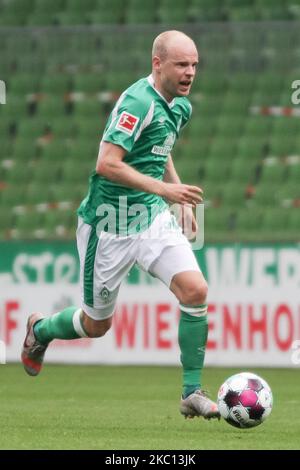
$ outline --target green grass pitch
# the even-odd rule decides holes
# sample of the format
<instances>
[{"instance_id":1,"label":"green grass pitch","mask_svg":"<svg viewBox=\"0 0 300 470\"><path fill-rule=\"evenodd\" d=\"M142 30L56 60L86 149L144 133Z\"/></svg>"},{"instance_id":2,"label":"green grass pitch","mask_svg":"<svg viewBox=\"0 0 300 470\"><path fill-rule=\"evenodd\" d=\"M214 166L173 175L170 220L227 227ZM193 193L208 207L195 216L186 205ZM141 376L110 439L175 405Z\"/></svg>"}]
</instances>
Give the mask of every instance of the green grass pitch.
<instances>
[{"instance_id":1,"label":"green grass pitch","mask_svg":"<svg viewBox=\"0 0 300 470\"><path fill-rule=\"evenodd\" d=\"M139 367L46 365L39 377L33 378L26 375L21 365L16 364L0 365L1 380L0 385L1 402L0 411L1 432L0 449L87 449L122 450L157 449L161 450L218 449L299 449L300 421L300 383L299 370L246 368L260 375L268 381L272 389L274 397L274 408L268 420L258 427L247 430L234 429L224 421L206 421L202 419L185 420L178 412L178 404L181 387L181 370L176 367ZM212 399L216 397L218 388L226 378L242 369L206 368L204 374L205 388L210 390Z\"/></svg>"}]
</instances>

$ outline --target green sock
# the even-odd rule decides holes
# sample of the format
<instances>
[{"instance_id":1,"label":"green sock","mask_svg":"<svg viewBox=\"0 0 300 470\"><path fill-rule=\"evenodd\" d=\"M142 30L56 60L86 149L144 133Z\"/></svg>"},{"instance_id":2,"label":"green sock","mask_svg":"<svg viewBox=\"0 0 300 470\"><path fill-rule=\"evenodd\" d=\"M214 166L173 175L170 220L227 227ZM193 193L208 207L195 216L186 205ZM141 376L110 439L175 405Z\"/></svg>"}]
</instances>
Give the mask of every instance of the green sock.
<instances>
[{"instance_id":1,"label":"green sock","mask_svg":"<svg viewBox=\"0 0 300 470\"><path fill-rule=\"evenodd\" d=\"M34 327L34 334L37 340L42 344L47 344L54 339L63 339L67 340L74 339L87 336L83 329L82 325L80 320L81 310L76 307L68 307L62 311L55 314L42 320L38 321ZM74 324L77 324L76 330ZM73 317L76 317L74 322Z\"/></svg>"},{"instance_id":2,"label":"green sock","mask_svg":"<svg viewBox=\"0 0 300 470\"><path fill-rule=\"evenodd\" d=\"M207 305L200 305L202 306L193 307L181 306L181 315L179 325L179 330L178 339L181 352L181 361L183 368L183 397L186 397L201 387L201 379L208 333L208 328L207 315L203 313L207 311ZM202 313L203 316L195 316L196 313ZM190 313L184 313L187 309Z\"/></svg>"}]
</instances>

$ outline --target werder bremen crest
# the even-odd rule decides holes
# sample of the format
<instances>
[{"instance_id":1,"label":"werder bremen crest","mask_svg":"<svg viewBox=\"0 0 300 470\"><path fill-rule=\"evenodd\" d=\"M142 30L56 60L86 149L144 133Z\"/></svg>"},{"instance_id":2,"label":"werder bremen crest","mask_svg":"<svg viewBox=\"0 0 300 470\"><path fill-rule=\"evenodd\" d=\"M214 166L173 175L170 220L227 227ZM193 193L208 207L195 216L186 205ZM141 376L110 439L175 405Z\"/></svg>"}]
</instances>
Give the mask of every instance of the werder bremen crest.
<instances>
[{"instance_id":1,"label":"werder bremen crest","mask_svg":"<svg viewBox=\"0 0 300 470\"><path fill-rule=\"evenodd\" d=\"M100 290L100 295L101 299L105 302L109 302L110 292L106 286L105 285L101 291Z\"/></svg>"}]
</instances>

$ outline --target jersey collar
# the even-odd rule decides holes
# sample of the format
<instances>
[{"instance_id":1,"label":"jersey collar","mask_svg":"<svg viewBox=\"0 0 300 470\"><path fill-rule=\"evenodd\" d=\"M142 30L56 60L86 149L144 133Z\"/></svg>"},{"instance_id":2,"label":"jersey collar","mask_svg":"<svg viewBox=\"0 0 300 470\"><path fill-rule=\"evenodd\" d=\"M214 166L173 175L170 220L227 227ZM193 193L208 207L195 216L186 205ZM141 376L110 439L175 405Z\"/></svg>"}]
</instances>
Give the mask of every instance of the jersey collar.
<instances>
[{"instance_id":1,"label":"jersey collar","mask_svg":"<svg viewBox=\"0 0 300 470\"><path fill-rule=\"evenodd\" d=\"M175 102L175 98L169 103L159 91L155 88L154 84L154 80L152 74L150 74L147 78L148 81L150 85L153 89L162 99L167 104L170 109L174 106Z\"/></svg>"}]
</instances>

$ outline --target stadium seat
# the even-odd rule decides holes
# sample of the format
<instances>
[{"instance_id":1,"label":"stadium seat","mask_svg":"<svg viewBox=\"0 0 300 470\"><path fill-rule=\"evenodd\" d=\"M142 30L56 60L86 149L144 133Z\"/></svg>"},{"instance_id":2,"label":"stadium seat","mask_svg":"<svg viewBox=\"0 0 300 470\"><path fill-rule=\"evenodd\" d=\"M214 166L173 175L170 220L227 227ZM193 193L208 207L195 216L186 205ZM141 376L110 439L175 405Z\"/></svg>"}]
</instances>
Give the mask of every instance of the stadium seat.
<instances>
[{"instance_id":1,"label":"stadium seat","mask_svg":"<svg viewBox=\"0 0 300 470\"><path fill-rule=\"evenodd\" d=\"M233 209L221 208L209 208L205 209L204 214L204 236L205 240L209 240L214 242L218 242L222 241L227 240L227 241L234 237L233 230L230 225L230 221L233 214L234 216Z\"/></svg>"},{"instance_id":2,"label":"stadium seat","mask_svg":"<svg viewBox=\"0 0 300 470\"><path fill-rule=\"evenodd\" d=\"M225 183L222 195L223 204L226 206L233 208L245 207L246 200L245 197L245 189L244 185L239 182L234 182L232 179L229 183Z\"/></svg>"},{"instance_id":3,"label":"stadium seat","mask_svg":"<svg viewBox=\"0 0 300 470\"><path fill-rule=\"evenodd\" d=\"M55 74L46 74L43 79L40 86L42 94L43 93L60 95L62 99L64 93L70 91L71 87L71 80L69 75L65 74Z\"/></svg>"},{"instance_id":4,"label":"stadium seat","mask_svg":"<svg viewBox=\"0 0 300 470\"><path fill-rule=\"evenodd\" d=\"M65 160L69 155L71 151L72 145L68 143L69 142L65 140L61 140L57 139L42 148L41 152L41 156L45 163L46 164L50 165L54 162L60 162Z\"/></svg>"},{"instance_id":5,"label":"stadium seat","mask_svg":"<svg viewBox=\"0 0 300 470\"><path fill-rule=\"evenodd\" d=\"M254 207L256 208L245 208L238 211L237 216L237 229L238 237L243 240L252 241L256 238L260 239L261 235L262 229L263 210L260 208Z\"/></svg>"},{"instance_id":6,"label":"stadium seat","mask_svg":"<svg viewBox=\"0 0 300 470\"><path fill-rule=\"evenodd\" d=\"M125 12L125 22L128 24L132 24L149 23L147 24L155 23L157 19L157 0L149 0L143 4L143 7L141 8L140 0L129 0L127 8Z\"/></svg>"},{"instance_id":7,"label":"stadium seat","mask_svg":"<svg viewBox=\"0 0 300 470\"><path fill-rule=\"evenodd\" d=\"M288 166L288 180L290 184L296 184L300 182L300 163L297 164Z\"/></svg>"},{"instance_id":8,"label":"stadium seat","mask_svg":"<svg viewBox=\"0 0 300 470\"><path fill-rule=\"evenodd\" d=\"M254 159L243 159L238 157L233 160L231 167L231 180L242 183L250 182L254 181L255 174L255 170L258 164L258 161Z\"/></svg>"},{"instance_id":9,"label":"stadium seat","mask_svg":"<svg viewBox=\"0 0 300 470\"><path fill-rule=\"evenodd\" d=\"M24 186L16 183L17 184L11 184L7 185L7 187L1 191L1 206L8 208L6 207L12 208L15 206L22 205L24 202Z\"/></svg>"},{"instance_id":10,"label":"stadium seat","mask_svg":"<svg viewBox=\"0 0 300 470\"><path fill-rule=\"evenodd\" d=\"M34 233L38 230L42 228L42 224L43 216L39 212L33 211L31 212L27 212L23 214L16 217L16 225L17 234L16 238L26 239L37 238Z\"/></svg>"},{"instance_id":11,"label":"stadium seat","mask_svg":"<svg viewBox=\"0 0 300 470\"><path fill-rule=\"evenodd\" d=\"M12 148L12 157L16 164L27 165L30 160L34 160L37 156L38 149L35 142L32 138L25 136L27 137L18 137L15 142Z\"/></svg>"},{"instance_id":12,"label":"stadium seat","mask_svg":"<svg viewBox=\"0 0 300 470\"><path fill-rule=\"evenodd\" d=\"M220 158L212 159L213 158L208 158L205 164L205 180L214 181L218 181L221 179L226 179L229 174L230 168L230 162L226 158L222 158L222 155L220 155Z\"/></svg>"},{"instance_id":13,"label":"stadium seat","mask_svg":"<svg viewBox=\"0 0 300 470\"><path fill-rule=\"evenodd\" d=\"M3 3L2 8L0 19L0 24L4 26L22 26L26 24L26 20L32 10L33 6L33 2L30 0L11 0L11 1Z\"/></svg>"},{"instance_id":14,"label":"stadium seat","mask_svg":"<svg viewBox=\"0 0 300 470\"><path fill-rule=\"evenodd\" d=\"M187 19L187 10L185 5L172 2L172 0L163 0L157 10L157 17L159 22L164 24L173 23L185 23Z\"/></svg>"},{"instance_id":15,"label":"stadium seat","mask_svg":"<svg viewBox=\"0 0 300 470\"><path fill-rule=\"evenodd\" d=\"M264 137L270 133L270 129L272 128L274 120L274 118L270 116L251 116L246 119L244 133L246 136L250 136L254 138L259 137L260 139Z\"/></svg>"},{"instance_id":16,"label":"stadium seat","mask_svg":"<svg viewBox=\"0 0 300 470\"><path fill-rule=\"evenodd\" d=\"M33 176L34 180L44 184L48 183L50 184L53 182L59 181L62 171L62 167L63 165L60 160L59 162L55 161L51 161L51 165L47 160L42 161L38 162L33 169Z\"/></svg>"},{"instance_id":17,"label":"stadium seat","mask_svg":"<svg viewBox=\"0 0 300 470\"><path fill-rule=\"evenodd\" d=\"M62 177L64 181L69 182L77 183L77 182L82 184L86 182L92 170L90 162L85 160L81 161L77 160L76 166L73 159L69 158L65 163L63 169L63 173Z\"/></svg>"},{"instance_id":18,"label":"stadium seat","mask_svg":"<svg viewBox=\"0 0 300 470\"><path fill-rule=\"evenodd\" d=\"M192 22L201 21L218 21L226 19L226 10L224 7L224 2L217 0L202 0L200 2L196 0L191 0L190 5L188 12L189 13L188 17Z\"/></svg>"},{"instance_id":19,"label":"stadium seat","mask_svg":"<svg viewBox=\"0 0 300 470\"><path fill-rule=\"evenodd\" d=\"M256 207L267 207L274 206L275 204L277 191L278 189L278 183L268 182L264 183L261 183L257 185L253 199L254 202Z\"/></svg>"},{"instance_id":20,"label":"stadium seat","mask_svg":"<svg viewBox=\"0 0 300 470\"><path fill-rule=\"evenodd\" d=\"M24 196L24 202L25 204L30 206L35 205L42 203L46 203L51 202L51 199L50 192L48 184L47 183L46 185L44 180L43 182L34 180L34 181L30 183L26 189L26 192Z\"/></svg>"},{"instance_id":21,"label":"stadium seat","mask_svg":"<svg viewBox=\"0 0 300 470\"><path fill-rule=\"evenodd\" d=\"M91 94L94 93L99 93L105 90L105 77L99 73L95 74L88 73L84 74L76 74L74 78L74 92L82 92Z\"/></svg>"},{"instance_id":22,"label":"stadium seat","mask_svg":"<svg viewBox=\"0 0 300 470\"><path fill-rule=\"evenodd\" d=\"M15 217L11 210L8 210L7 207L4 207L0 205L0 234L1 238L6 238L6 234L9 229L13 226Z\"/></svg>"},{"instance_id":23,"label":"stadium seat","mask_svg":"<svg viewBox=\"0 0 300 470\"><path fill-rule=\"evenodd\" d=\"M288 228L291 233L293 239L296 235L298 242L300 239L300 235L299 237L300 229L300 208L298 207L290 210L289 209L288 216Z\"/></svg>"},{"instance_id":24,"label":"stadium seat","mask_svg":"<svg viewBox=\"0 0 300 470\"><path fill-rule=\"evenodd\" d=\"M276 232L280 232L281 236L284 231L288 225L288 211L283 208L273 207L275 208L270 208L265 212L262 220L262 224L263 228L268 234L271 241Z\"/></svg>"},{"instance_id":25,"label":"stadium seat","mask_svg":"<svg viewBox=\"0 0 300 470\"><path fill-rule=\"evenodd\" d=\"M8 85L8 91L13 95L20 95L20 97L24 99L26 95L31 93L35 93L39 91L39 87L40 75L29 74L18 74L14 76L9 80Z\"/></svg>"},{"instance_id":26,"label":"stadium seat","mask_svg":"<svg viewBox=\"0 0 300 470\"><path fill-rule=\"evenodd\" d=\"M264 182L271 182L275 183L276 182L279 184L283 183L287 174L287 166L282 164L278 162L279 163L271 164L265 163L262 168L261 181Z\"/></svg>"}]
</instances>

